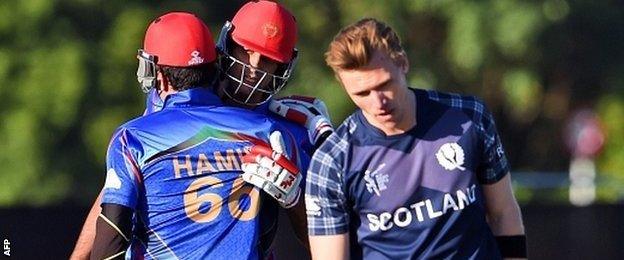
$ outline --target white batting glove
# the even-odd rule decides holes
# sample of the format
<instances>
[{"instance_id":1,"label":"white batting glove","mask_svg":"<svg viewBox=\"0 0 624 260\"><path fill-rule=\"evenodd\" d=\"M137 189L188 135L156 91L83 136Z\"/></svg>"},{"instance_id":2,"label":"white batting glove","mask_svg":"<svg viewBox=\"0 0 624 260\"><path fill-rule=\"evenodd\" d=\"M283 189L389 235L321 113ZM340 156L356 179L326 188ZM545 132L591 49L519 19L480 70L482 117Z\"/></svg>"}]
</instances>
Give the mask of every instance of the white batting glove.
<instances>
[{"instance_id":1,"label":"white batting glove","mask_svg":"<svg viewBox=\"0 0 624 260\"><path fill-rule=\"evenodd\" d=\"M271 147L260 145L254 145L246 155L242 157L243 162L242 167L243 172L242 177L244 181L253 185L259 188L277 200L280 205L285 208L291 208L297 204L301 191L299 184L301 182L302 176L296 164L289 160L285 152L285 146L280 132L276 131L270 134Z\"/></svg>"},{"instance_id":2,"label":"white batting glove","mask_svg":"<svg viewBox=\"0 0 624 260\"><path fill-rule=\"evenodd\" d=\"M334 131L330 119L327 109L323 101L314 97L298 96L290 96L276 100L272 100L269 105L269 110L289 120L297 123L307 128L310 141L316 148Z\"/></svg>"}]
</instances>

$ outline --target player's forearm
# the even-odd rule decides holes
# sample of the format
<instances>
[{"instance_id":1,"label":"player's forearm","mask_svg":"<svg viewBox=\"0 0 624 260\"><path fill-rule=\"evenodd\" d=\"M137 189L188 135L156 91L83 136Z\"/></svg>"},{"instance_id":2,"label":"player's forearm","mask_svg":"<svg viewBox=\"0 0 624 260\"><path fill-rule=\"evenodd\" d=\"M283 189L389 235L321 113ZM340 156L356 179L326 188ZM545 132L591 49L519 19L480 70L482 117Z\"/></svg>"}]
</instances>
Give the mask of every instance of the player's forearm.
<instances>
[{"instance_id":1,"label":"player's forearm","mask_svg":"<svg viewBox=\"0 0 624 260\"><path fill-rule=\"evenodd\" d=\"M303 201L304 196L303 195L299 197L299 202L293 207L287 210L290 222L294 232L300 242L309 250L308 234L307 229L307 219L305 209L305 204Z\"/></svg>"},{"instance_id":2,"label":"player's forearm","mask_svg":"<svg viewBox=\"0 0 624 260\"><path fill-rule=\"evenodd\" d=\"M521 215L521 212L512 190L510 174L509 173L497 182L490 185L484 185L483 190L486 201L487 215L487 221L493 233L496 237L496 241L501 254L505 259L518 258L526 258L527 253L526 246L526 240L524 228Z\"/></svg>"},{"instance_id":3,"label":"player's forearm","mask_svg":"<svg viewBox=\"0 0 624 260\"><path fill-rule=\"evenodd\" d=\"M349 253L349 233L344 233L346 234L331 235L311 236L309 237L311 254L313 260L346 260L350 258Z\"/></svg>"},{"instance_id":4,"label":"player's forearm","mask_svg":"<svg viewBox=\"0 0 624 260\"><path fill-rule=\"evenodd\" d=\"M524 234L524 229L522 221L520 209L513 193L510 174L508 173L500 180L493 184L483 186L484 197L485 195L487 220L490 227L494 235L498 236L507 235L515 235Z\"/></svg>"},{"instance_id":5,"label":"player's forearm","mask_svg":"<svg viewBox=\"0 0 624 260\"><path fill-rule=\"evenodd\" d=\"M494 235L496 236L497 243L502 255L506 260L521 259L526 259L527 250L526 249L526 237L519 207L514 201L507 210L504 211L499 214L492 214L488 215L488 222Z\"/></svg>"},{"instance_id":6,"label":"player's forearm","mask_svg":"<svg viewBox=\"0 0 624 260\"><path fill-rule=\"evenodd\" d=\"M525 233L520 210L518 205L515 201L503 211L488 214L488 223L494 235L497 236L520 235Z\"/></svg>"},{"instance_id":7,"label":"player's forearm","mask_svg":"<svg viewBox=\"0 0 624 260\"><path fill-rule=\"evenodd\" d=\"M70 257L71 260L84 260L89 259L96 233L96 223L98 215L101 211L101 207L100 205L102 193L100 192L89 212L83 226L77 241L74 249Z\"/></svg>"}]
</instances>

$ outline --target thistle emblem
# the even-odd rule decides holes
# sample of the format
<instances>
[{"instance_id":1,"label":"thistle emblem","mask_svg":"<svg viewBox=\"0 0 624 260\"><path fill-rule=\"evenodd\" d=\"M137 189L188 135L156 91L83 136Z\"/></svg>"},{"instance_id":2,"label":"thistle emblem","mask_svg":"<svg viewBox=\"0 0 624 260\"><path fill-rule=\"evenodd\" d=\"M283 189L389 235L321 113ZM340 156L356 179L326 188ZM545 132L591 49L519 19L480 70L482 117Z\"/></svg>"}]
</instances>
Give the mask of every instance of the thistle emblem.
<instances>
[{"instance_id":1,"label":"thistle emblem","mask_svg":"<svg viewBox=\"0 0 624 260\"><path fill-rule=\"evenodd\" d=\"M463 171L466 169L462 165L464 164L465 156L464 152L460 145L456 143L447 143L442 145L436 154L436 157L441 166L445 169L450 171L456 169Z\"/></svg>"}]
</instances>

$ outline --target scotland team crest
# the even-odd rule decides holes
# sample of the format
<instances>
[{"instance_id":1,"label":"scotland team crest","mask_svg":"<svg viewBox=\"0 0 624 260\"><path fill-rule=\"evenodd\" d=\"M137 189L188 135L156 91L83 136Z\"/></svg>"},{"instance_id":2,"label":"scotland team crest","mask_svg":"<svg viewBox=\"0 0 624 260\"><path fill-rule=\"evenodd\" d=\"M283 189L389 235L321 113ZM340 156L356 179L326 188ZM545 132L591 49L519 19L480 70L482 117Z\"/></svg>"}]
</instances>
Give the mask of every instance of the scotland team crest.
<instances>
[{"instance_id":1,"label":"scotland team crest","mask_svg":"<svg viewBox=\"0 0 624 260\"><path fill-rule=\"evenodd\" d=\"M446 143L440 147L437 153L436 152L436 157L441 166L445 169L451 171L455 169L458 169L462 171L466 169L462 165L464 164L465 156L464 152L462 148L459 144L455 143Z\"/></svg>"}]
</instances>

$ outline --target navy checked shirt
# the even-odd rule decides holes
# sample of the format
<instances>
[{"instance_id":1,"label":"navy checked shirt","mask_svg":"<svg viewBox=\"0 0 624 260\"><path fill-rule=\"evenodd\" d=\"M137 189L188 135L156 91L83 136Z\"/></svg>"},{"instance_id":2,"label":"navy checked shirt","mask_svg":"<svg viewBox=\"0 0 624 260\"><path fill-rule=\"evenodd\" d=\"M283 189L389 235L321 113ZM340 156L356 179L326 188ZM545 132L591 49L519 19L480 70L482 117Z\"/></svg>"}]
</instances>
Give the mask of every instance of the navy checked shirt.
<instances>
[{"instance_id":1,"label":"navy checked shirt","mask_svg":"<svg viewBox=\"0 0 624 260\"><path fill-rule=\"evenodd\" d=\"M402 259L409 258L438 258L457 257L474 259L485 258L500 258L493 236L485 220L485 207L481 185L496 183L510 171L492 116L483 103L475 97L425 90L413 89L417 103L416 126L405 133L393 136L386 136L378 129L369 124L359 110L346 119L314 154L308 172L306 183L306 204L309 234L314 236L350 233L352 245L351 257Z\"/></svg>"}]
</instances>

